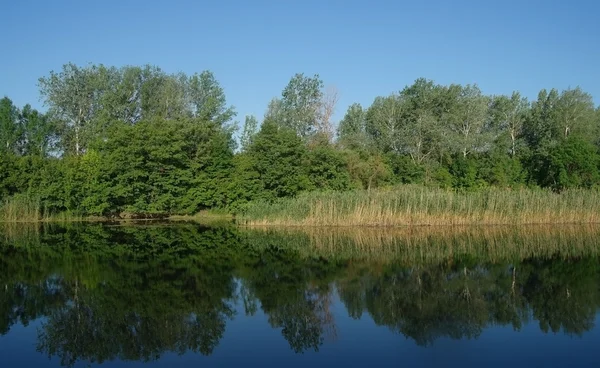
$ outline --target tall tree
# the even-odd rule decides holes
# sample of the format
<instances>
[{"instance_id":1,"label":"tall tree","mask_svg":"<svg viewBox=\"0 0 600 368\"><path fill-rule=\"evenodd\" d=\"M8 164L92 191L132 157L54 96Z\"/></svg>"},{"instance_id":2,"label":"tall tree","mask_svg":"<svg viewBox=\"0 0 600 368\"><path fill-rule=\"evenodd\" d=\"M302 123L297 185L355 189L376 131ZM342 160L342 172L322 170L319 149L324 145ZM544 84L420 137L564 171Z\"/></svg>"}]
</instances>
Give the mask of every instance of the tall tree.
<instances>
[{"instance_id":1,"label":"tall tree","mask_svg":"<svg viewBox=\"0 0 600 368\"><path fill-rule=\"evenodd\" d=\"M543 89L538 94L537 100L532 103L529 116L525 121L523 127L523 135L530 149L534 151L549 146L556 135L553 131L557 120L557 111L556 107L559 99L559 94L557 90L553 89L549 91Z\"/></svg>"},{"instance_id":2,"label":"tall tree","mask_svg":"<svg viewBox=\"0 0 600 368\"><path fill-rule=\"evenodd\" d=\"M20 133L18 122L18 116L19 112L17 108L9 97L5 97L0 100L0 152L9 153L16 153L16 145L19 139Z\"/></svg>"},{"instance_id":3,"label":"tall tree","mask_svg":"<svg viewBox=\"0 0 600 368\"><path fill-rule=\"evenodd\" d=\"M300 191L307 188L309 184L305 169L302 164L306 157L306 148L301 139L296 135L294 130L282 126L277 122L265 119L248 152L253 161L253 168L259 175L265 192L264 197L270 199L295 195Z\"/></svg>"},{"instance_id":4,"label":"tall tree","mask_svg":"<svg viewBox=\"0 0 600 368\"><path fill-rule=\"evenodd\" d=\"M395 94L387 97L377 97L366 113L366 128L367 132L384 152L390 151L396 153L401 153L402 149L401 140L403 117L406 106L404 102L400 96Z\"/></svg>"},{"instance_id":5,"label":"tall tree","mask_svg":"<svg viewBox=\"0 0 600 368\"><path fill-rule=\"evenodd\" d=\"M416 80L412 85L407 87L401 91L401 96L405 102L406 106L406 112L401 127L400 142L403 147L403 151L410 156L414 163L420 163L429 158L438 147L441 139L441 122L442 110L440 97L442 92L441 87L434 84L432 81L421 78Z\"/></svg>"},{"instance_id":6,"label":"tall tree","mask_svg":"<svg viewBox=\"0 0 600 368\"><path fill-rule=\"evenodd\" d=\"M491 110L491 113L496 126L501 132L506 132L510 138L510 153L511 157L514 157L516 153L516 145L517 139L521 137L524 121L526 120L529 109L529 105L526 98L521 97L518 92L513 92L511 96L499 96L493 99Z\"/></svg>"},{"instance_id":7,"label":"tall tree","mask_svg":"<svg viewBox=\"0 0 600 368\"><path fill-rule=\"evenodd\" d=\"M245 121L242 133L240 137L240 147L242 152L246 152L250 146L254 137L258 130L258 120L252 115L248 115L245 117Z\"/></svg>"},{"instance_id":8,"label":"tall tree","mask_svg":"<svg viewBox=\"0 0 600 368\"><path fill-rule=\"evenodd\" d=\"M46 115L40 113L28 104L26 104L19 115L19 121L23 134L22 133L21 150L24 155L33 155L42 157L46 157L52 145L56 140L55 130L53 125Z\"/></svg>"},{"instance_id":9,"label":"tall tree","mask_svg":"<svg viewBox=\"0 0 600 368\"><path fill-rule=\"evenodd\" d=\"M589 137L594 129L595 107L593 101L592 96L578 88L563 91L558 99L556 107L557 111L557 127L565 138L573 133Z\"/></svg>"},{"instance_id":10,"label":"tall tree","mask_svg":"<svg viewBox=\"0 0 600 368\"><path fill-rule=\"evenodd\" d=\"M319 119L317 125L316 130L325 136L331 142L333 139L334 131L332 119L335 111L339 96L336 87L328 87L322 95L320 111L318 115Z\"/></svg>"},{"instance_id":11,"label":"tall tree","mask_svg":"<svg viewBox=\"0 0 600 368\"><path fill-rule=\"evenodd\" d=\"M204 71L199 74L194 74L188 81L189 96L193 109L194 116L206 121L212 121L223 126L236 116L236 113L233 106L227 106L225 94L222 88L215 78L212 72L208 71Z\"/></svg>"},{"instance_id":12,"label":"tall tree","mask_svg":"<svg viewBox=\"0 0 600 368\"><path fill-rule=\"evenodd\" d=\"M338 141L343 147L351 149L358 149L365 148L368 144L368 138L366 132L366 112L359 103L353 103L348 109L342 120L340 122L337 129Z\"/></svg>"},{"instance_id":13,"label":"tall tree","mask_svg":"<svg viewBox=\"0 0 600 368\"><path fill-rule=\"evenodd\" d=\"M294 130L300 138L305 138L317 131L321 117L321 111L323 95L322 89L323 83L318 74L311 77L306 76L302 73L298 73L293 76L282 92L282 96L277 111L277 122L283 126Z\"/></svg>"},{"instance_id":14,"label":"tall tree","mask_svg":"<svg viewBox=\"0 0 600 368\"><path fill-rule=\"evenodd\" d=\"M489 98L483 95L477 85L467 85L463 87L451 86L449 90L451 93L455 90L458 92L457 99L454 109L449 115L448 127L452 141L450 143L454 146L455 152L459 153L464 157L473 152L485 150L490 142L490 137L488 129L488 112Z\"/></svg>"},{"instance_id":15,"label":"tall tree","mask_svg":"<svg viewBox=\"0 0 600 368\"><path fill-rule=\"evenodd\" d=\"M75 154L79 155L84 152L89 141L93 118L100 107L98 102L101 95L99 91L105 86L99 86L99 67L94 65L83 67L79 67L72 63L64 64L60 72L51 71L48 77L39 78L40 93L49 107L49 111L52 116L65 124L65 137L72 142L72 148Z\"/></svg>"}]
</instances>

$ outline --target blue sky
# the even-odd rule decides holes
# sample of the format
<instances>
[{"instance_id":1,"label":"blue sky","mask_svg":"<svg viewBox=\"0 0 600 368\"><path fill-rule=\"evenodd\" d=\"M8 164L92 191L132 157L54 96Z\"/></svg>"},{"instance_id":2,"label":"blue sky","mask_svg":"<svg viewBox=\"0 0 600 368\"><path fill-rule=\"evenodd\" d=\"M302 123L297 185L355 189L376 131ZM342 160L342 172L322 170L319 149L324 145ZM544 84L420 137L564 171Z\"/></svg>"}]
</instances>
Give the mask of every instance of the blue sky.
<instances>
[{"instance_id":1,"label":"blue sky","mask_svg":"<svg viewBox=\"0 0 600 368\"><path fill-rule=\"evenodd\" d=\"M169 72L193 73L207 69L213 71L225 90L230 104L235 105L240 121L248 113L261 118L270 99L279 95L294 73L319 74L326 84L338 88L340 99L335 118L340 119L348 105L356 101L368 106L376 96L398 91L421 76L441 83L477 83L486 94L508 94L517 89L529 98L535 98L541 88L566 88L580 86L594 96L596 104L600 103L600 1L507 0L503 1L456 1L254 0L157 1L107 0L95 2L79 1L42 1L20 0L3 2L0 29L4 44L0 58L0 95L7 95L19 106L29 103L40 109L37 79L69 62L84 64L89 62L115 66L153 64Z\"/></svg>"}]
</instances>

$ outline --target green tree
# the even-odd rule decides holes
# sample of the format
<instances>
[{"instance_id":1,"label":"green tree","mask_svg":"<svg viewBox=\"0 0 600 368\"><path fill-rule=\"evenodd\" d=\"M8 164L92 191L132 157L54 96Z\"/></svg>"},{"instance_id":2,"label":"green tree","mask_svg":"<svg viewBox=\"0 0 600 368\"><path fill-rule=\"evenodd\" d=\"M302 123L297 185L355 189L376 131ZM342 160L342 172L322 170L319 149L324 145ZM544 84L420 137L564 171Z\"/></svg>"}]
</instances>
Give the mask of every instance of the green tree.
<instances>
[{"instance_id":1,"label":"green tree","mask_svg":"<svg viewBox=\"0 0 600 368\"><path fill-rule=\"evenodd\" d=\"M523 124L523 135L527 143L530 150L535 151L549 146L556 137L555 129L557 118L557 111L556 107L558 103L559 95L557 90L553 89L549 92L544 89L539 92L537 100L532 103L530 114Z\"/></svg>"},{"instance_id":2,"label":"green tree","mask_svg":"<svg viewBox=\"0 0 600 368\"><path fill-rule=\"evenodd\" d=\"M311 189L324 190L331 190L340 191L349 189L351 186L351 182L347 164L342 153L336 150L334 146L329 143L324 137L323 140L314 144L309 147L304 165L306 169Z\"/></svg>"},{"instance_id":3,"label":"green tree","mask_svg":"<svg viewBox=\"0 0 600 368\"><path fill-rule=\"evenodd\" d=\"M252 143L252 141L258 130L258 121L255 117L251 115L246 115L242 133L240 137L240 146L242 153L248 150Z\"/></svg>"},{"instance_id":4,"label":"green tree","mask_svg":"<svg viewBox=\"0 0 600 368\"><path fill-rule=\"evenodd\" d=\"M229 122L237 115L233 106L227 106L226 97L223 89L219 84L211 71L204 71L199 74L195 74L188 80L189 97L193 107L193 115L203 121L212 121L221 126L225 126Z\"/></svg>"},{"instance_id":5,"label":"green tree","mask_svg":"<svg viewBox=\"0 0 600 368\"><path fill-rule=\"evenodd\" d=\"M403 99L397 95L392 95L387 97L377 97L366 113L366 130L382 151L387 152L401 153L403 149L401 139L402 131L406 106Z\"/></svg>"},{"instance_id":6,"label":"green tree","mask_svg":"<svg viewBox=\"0 0 600 368\"><path fill-rule=\"evenodd\" d=\"M566 138L572 134L576 134L582 137L593 137L596 127L594 126L595 112L595 107L591 95L581 90L582 89L578 87L574 89L569 89L562 92L557 102L556 108L557 112L556 129L558 136L558 130Z\"/></svg>"},{"instance_id":7,"label":"green tree","mask_svg":"<svg viewBox=\"0 0 600 368\"><path fill-rule=\"evenodd\" d=\"M26 104L19 115L19 121L23 134L21 144L22 148L21 149L24 155L36 155L42 157L46 157L53 147L53 145L56 141L55 126L46 115L40 113L28 104Z\"/></svg>"},{"instance_id":8,"label":"green tree","mask_svg":"<svg viewBox=\"0 0 600 368\"><path fill-rule=\"evenodd\" d=\"M401 128L400 141L404 153L409 155L413 162L418 165L431 158L436 150L438 150L441 142L443 109L441 102L442 87L435 85L432 81L421 78L416 80L413 84L403 89L400 94L406 105L406 111Z\"/></svg>"},{"instance_id":9,"label":"green tree","mask_svg":"<svg viewBox=\"0 0 600 368\"><path fill-rule=\"evenodd\" d=\"M5 97L0 100L0 154L16 153L17 148L17 144L20 138L21 130L18 123L19 110L8 97Z\"/></svg>"},{"instance_id":10,"label":"green tree","mask_svg":"<svg viewBox=\"0 0 600 368\"><path fill-rule=\"evenodd\" d=\"M323 93L322 91L323 83L318 74L311 77L306 76L302 73L297 73L291 79L282 92L281 99L272 101L269 111L267 115L282 126L295 131L298 136L305 138L311 135L317 131L321 117L321 112Z\"/></svg>"},{"instance_id":11,"label":"green tree","mask_svg":"<svg viewBox=\"0 0 600 368\"><path fill-rule=\"evenodd\" d=\"M538 152L533 156L531 166L531 174L538 184L545 187L549 187L559 191L566 188L571 188L578 187L589 188L600 183L600 174L598 170L600 162L596 147L585 139L574 136L566 139L561 142L548 152Z\"/></svg>"},{"instance_id":12,"label":"green tree","mask_svg":"<svg viewBox=\"0 0 600 368\"><path fill-rule=\"evenodd\" d=\"M508 134L510 138L510 156L515 158L517 147L517 140L522 136L523 125L529 111L529 105L526 98L522 98L518 92L513 92L511 96L500 96L496 97L492 100L491 113L494 126L502 133Z\"/></svg>"},{"instance_id":13,"label":"green tree","mask_svg":"<svg viewBox=\"0 0 600 368\"><path fill-rule=\"evenodd\" d=\"M85 151L94 131L93 120L97 111L102 107L99 103L103 90L108 87L105 80L101 78L103 66L92 65L85 67L79 67L72 63L64 64L60 72L51 71L49 76L39 79L40 92L45 102L49 107L49 112L53 118L65 124L62 137L64 149L68 152L72 152L76 155L80 155Z\"/></svg>"},{"instance_id":14,"label":"green tree","mask_svg":"<svg viewBox=\"0 0 600 368\"><path fill-rule=\"evenodd\" d=\"M481 152L487 149L491 139L488 129L488 110L489 98L483 95L477 85L468 85L463 87L457 86L450 86L451 93L457 93L456 98L456 103L448 116L449 116L448 124L450 143L456 153L460 153L464 157L475 152Z\"/></svg>"},{"instance_id":15,"label":"green tree","mask_svg":"<svg viewBox=\"0 0 600 368\"><path fill-rule=\"evenodd\" d=\"M269 199L292 196L307 188L309 184L303 164L306 156L306 149L300 137L296 135L295 131L267 119L261 127L248 151L253 161L255 170L259 173L265 192L265 197Z\"/></svg>"}]
</instances>

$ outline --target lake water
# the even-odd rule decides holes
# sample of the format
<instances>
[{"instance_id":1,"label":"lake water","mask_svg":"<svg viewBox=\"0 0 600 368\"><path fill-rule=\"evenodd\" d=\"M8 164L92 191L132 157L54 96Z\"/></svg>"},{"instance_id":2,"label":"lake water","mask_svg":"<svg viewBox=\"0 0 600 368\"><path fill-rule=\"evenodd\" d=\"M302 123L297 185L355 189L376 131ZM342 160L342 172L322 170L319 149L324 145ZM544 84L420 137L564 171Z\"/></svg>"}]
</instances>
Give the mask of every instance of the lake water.
<instances>
[{"instance_id":1,"label":"lake water","mask_svg":"<svg viewBox=\"0 0 600 368\"><path fill-rule=\"evenodd\" d=\"M237 229L230 227L204 227L196 224L75 225L6 226L0 229L0 367L108 366L113 367L223 367L227 366L294 367L342 366L346 367L447 366L470 367L600 367L600 331L597 327L600 302L600 229L587 227L445 228L286 231Z\"/></svg>"}]
</instances>

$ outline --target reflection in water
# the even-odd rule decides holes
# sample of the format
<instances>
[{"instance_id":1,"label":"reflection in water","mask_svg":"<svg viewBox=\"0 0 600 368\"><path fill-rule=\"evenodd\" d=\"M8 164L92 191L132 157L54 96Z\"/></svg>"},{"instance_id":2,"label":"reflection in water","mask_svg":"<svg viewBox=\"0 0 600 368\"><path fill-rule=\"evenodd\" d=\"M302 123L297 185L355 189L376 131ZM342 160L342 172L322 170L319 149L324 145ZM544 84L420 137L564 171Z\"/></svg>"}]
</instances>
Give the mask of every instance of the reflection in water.
<instances>
[{"instance_id":1,"label":"reflection in water","mask_svg":"<svg viewBox=\"0 0 600 368\"><path fill-rule=\"evenodd\" d=\"M160 358L166 352L212 354L226 331L228 321L237 317L235 306L240 304L248 317L261 310L295 352L315 351L338 334L332 306L337 295L351 318L360 319L368 315L378 325L387 327L423 346L431 346L439 337L476 338L490 325L510 325L517 331L530 320L538 324L541 331L580 335L593 328L600 301L600 269L596 244L600 230L573 227L550 230L535 228L457 229L438 231L430 229L384 231L299 233L200 227L196 225L123 226L85 225L3 228L0 238L0 335L8 334L15 323L25 324L43 317L37 341L37 350L70 366L78 361L101 362L115 359L148 361Z\"/></svg>"}]
</instances>

